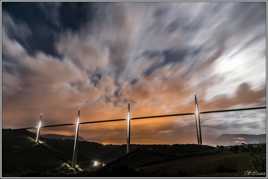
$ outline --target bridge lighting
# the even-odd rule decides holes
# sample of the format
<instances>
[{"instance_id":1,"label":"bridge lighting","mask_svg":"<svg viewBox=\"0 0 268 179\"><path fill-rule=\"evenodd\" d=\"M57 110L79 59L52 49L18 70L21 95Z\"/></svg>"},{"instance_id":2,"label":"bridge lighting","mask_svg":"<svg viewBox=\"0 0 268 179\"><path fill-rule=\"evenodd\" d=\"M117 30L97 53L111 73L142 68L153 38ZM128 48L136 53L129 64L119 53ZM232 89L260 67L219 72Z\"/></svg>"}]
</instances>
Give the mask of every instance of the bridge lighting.
<instances>
[{"instance_id":1,"label":"bridge lighting","mask_svg":"<svg viewBox=\"0 0 268 179\"><path fill-rule=\"evenodd\" d=\"M202 146L202 137L201 130L200 117L200 113L198 103L197 97L195 94L195 118L196 122L197 138L198 144L201 144Z\"/></svg>"},{"instance_id":2,"label":"bridge lighting","mask_svg":"<svg viewBox=\"0 0 268 179\"><path fill-rule=\"evenodd\" d=\"M74 144L73 151L72 162L72 166L74 167L77 161L77 149L76 144L77 146L77 141L79 133L80 117L80 110L78 110L77 118L75 128L75 133Z\"/></svg>"},{"instance_id":3,"label":"bridge lighting","mask_svg":"<svg viewBox=\"0 0 268 179\"><path fill-rule=\"evenodd\" d=\"M127 151L125 152L129 153L130 149L130 145L131 133L131 117L130 108L130 104L128 104L128 108L127 121Z\"/></svg>"},{"instance_id":4,"label":"bridge lighting","mask_svg":"<svg viewBox=\"0 0 268 179\"><path fill-rule=\"evenodd\" d=\"M40 114L40 119L37 125L36 129L37 129L35 142L38 143L39 143L40 130L42 126L42 120L41 122L42 116L42 114Z\"/></svg>"},{"instance_id":5,"label":"bridge lighting","mask_svg":"<svg viewBox=\"0 0 268 179\"><path fill-rule=\"evenodd\" d=\"M39 121L37 127L36 126L37 129L36 138L35 142L38 143L39 143L40 127L41 129L42 123L43 122Z\"/></svg>"},{"instance_id":6,"label":"bridge lighting","mask_svg":"<svg viewBox=\"0 0 268 179\"><path fill-rule=\"evenodd\" d=\"M77 131L78 126L80 122L80 120L78 116L76 123L76 129Z\"/></svg>"}]
</instances>

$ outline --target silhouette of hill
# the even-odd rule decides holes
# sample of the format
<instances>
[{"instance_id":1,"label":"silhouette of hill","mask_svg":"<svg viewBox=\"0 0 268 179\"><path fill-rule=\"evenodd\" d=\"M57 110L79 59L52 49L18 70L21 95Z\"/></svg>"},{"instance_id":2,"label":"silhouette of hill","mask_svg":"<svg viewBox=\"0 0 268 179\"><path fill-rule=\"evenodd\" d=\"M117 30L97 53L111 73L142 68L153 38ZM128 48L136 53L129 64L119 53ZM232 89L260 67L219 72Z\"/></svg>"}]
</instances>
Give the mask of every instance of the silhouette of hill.
<instances>
[{"instance_id":1,"label":"silhouette of hill","mask_svg":"<svg viewBox=\"0 0 268 179\"><path fill-rule=\"evenodd\" d=\"M126 145L103 145L98 143L83 141L79 141L78 146L78 166L74 168L70 166L73 146L73 139L62 136L58 136L54 137L53 135L41 137L41 143L37 144L34 140L35 134L26 130L19 130L3 129L3 176L45 176L49 177L54 176L71 176L75 177L80 176L171 176L245 176L246 171L254 171L265 172L265 144L253 145L227 146L228 147L221 146L215 147L203 145L188 144L162 145L131 145L131 152L126 154ZM98 161L100 165L96 166L94 162Z\"/></svg>"},{"instance_id":2,"label":"silhouette of hill","mask_svg":"<svg viewBox=\"0 0 268 179\"><path fill-rule=\"evenodd\" d=\"M52 139L53 141L53 139L62 140L73 140L74 138L74 136L70 136L55 134L46 134L42 135L43 140L44 138L48 139ZM80 141L87 141L85 139L79 136L78 139Z\"/></svg>"},{"instance_id":3,"label":"silhouette of hill","mask_svg":"<svg viewBox=\"0 0 268 179\"><path fill-rule=\"evenodd\" d=\"M58 151L51 147L47 145L40 145L36 144L34 138L34 134L28 131L24 130L3 130L3 174L8 177L11 172L13 176L19 175L23 175L31 171L40 171L40 172L44 170L44 168L48 169L52 169L56 167L60 164L65 160L64 156Z\"/></svg>"}]
</instances>

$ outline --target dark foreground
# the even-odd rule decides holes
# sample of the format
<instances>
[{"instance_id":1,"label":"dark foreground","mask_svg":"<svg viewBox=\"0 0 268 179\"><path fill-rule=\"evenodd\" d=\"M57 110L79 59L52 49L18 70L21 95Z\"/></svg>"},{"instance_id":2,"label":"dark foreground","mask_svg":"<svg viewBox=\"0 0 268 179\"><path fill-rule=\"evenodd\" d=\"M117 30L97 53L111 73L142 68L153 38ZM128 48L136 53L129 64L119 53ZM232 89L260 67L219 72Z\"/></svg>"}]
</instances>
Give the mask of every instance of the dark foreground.
<instances>
[{"instance_id":1,"label":"dark foreground","mask_svg":"<svg viewBox=\"0 0 268 179\"><path fill-rule=\"evenodd\" d=\"M265 176L266 151L265 144L257 144L222 147L224 146L214 147L210 146L189 144L185 145L132 145L130 154L125 155L125 145L103 145L96 143L81 141L79 143L78 164L74 169L71 165L73 141L69 139L64 140L60 139L46 138L41 138L42 144L36 144L34 140L34 134L28 131L22 130L3 130L3 176L42 176L46 177L59 176L79 176L83 177L88 176L161 176L172 177L187 176L191 177L202 176L218 176L222 177L233 176Z\"/></svg>"}]
</instances>

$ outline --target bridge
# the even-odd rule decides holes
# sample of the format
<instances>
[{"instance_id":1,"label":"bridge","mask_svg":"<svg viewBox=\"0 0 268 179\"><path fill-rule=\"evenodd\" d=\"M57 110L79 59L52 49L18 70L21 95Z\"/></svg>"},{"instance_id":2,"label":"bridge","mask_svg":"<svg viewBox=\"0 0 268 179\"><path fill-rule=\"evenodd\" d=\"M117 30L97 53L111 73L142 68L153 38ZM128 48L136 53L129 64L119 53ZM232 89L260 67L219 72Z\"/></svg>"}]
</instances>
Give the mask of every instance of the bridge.
<instances>
[{"instance_id":1,"label":"bridge","mask_svg":"<svg viewBox=\"0 0 268 179\"><path fill-rule=\"evenodd\" d=\"M76 163L77 157L77 144L79 135L79 131L80 125L88 124L105 123L122 121L126 121L127 123L126 128L127 126L126 141L126 153L130 153L131 135L131 121L134 120L140 120L158 118L163 118L181 116L194 116L195 122L196 134L197 144L202 145L202 138L201 121L200 114L222 113L231 112L245 111L252 110L257 110L266 109L266 106L249 107L245 108L224 109L205 111L200 111L197 97L196 95L194 96L195 100L195 110L194 112L182 113L164 114L160 115L142 116L132 117L131 115L131 111L130 104L128 104L128 110L127 117L125 118L118 118L106 120L90 121L80 122L80 110L78 110L77 115L76 122L74 123L68 123L58 124L46 125L42 126L42 120L43 116L44 115L40 114L40 119L36 127L32 126L33 127L19 128L22 129L28 130L32 129L36 130L36 140L35 138L36 143L39 143L39 138L41 129L44 128L49 128L65 126L70 126L75 125L74 145L73 148L72 163L73 167Z\"/></svg>"}]
</instances>

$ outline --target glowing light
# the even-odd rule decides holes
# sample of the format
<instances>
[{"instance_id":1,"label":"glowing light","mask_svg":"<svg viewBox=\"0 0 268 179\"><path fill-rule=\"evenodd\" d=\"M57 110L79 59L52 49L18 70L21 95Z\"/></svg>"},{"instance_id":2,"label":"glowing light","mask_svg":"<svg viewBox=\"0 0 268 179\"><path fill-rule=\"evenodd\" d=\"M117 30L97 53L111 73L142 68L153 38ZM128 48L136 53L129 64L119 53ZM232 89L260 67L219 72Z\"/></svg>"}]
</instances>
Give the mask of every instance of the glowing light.
<instances>
[{"instance_id":1,"label":"glowing light","mask_svg":"<svg viewBox=\"0 0 268 179\"><path fill-rule=\"evenodd\" d=\"M197 97L195 94L195 114L196 124L197 138L198 144L202 144L202 137L201 130L200 117L200 113L198 103Z\"/></svg>"},{"instance_id":2,"label":"glowing light","mask_svg":"<svg viewBox=\"0 0 268 179\"><path fill-rule=\"evenodd\" d=\"M92 163L93 168L94 167L105 166L105 164L97 160L93 160Z\"/></svg>"},{"instance_id":3,"label":"glowing light","mask_svg":"<svg viewBox=\"0 0 268 179\"><path fill-rule=\"evenodd\" d=\"M76 126L78 126L80 123L80 117L78 117L76 122Z\"/></svg>"},{"instance_id":4,"label":"glowing light","mask_svg":"<svg viewBox=\"0 0 268 179\"><path fill-rule=\"evenodd\" d=\"M79 133L80 116L80 110L78 110L78 116L76 121L75 134L74 144L73 151L72 162L72 166L75 166L77 158L77 152L76 150L77 140Z\"/></svg>"},{"instance_id":5,"label":"glowing light","mask_svg":"<svg viewBox=\"0 0 268 179\"><path fill-rule=\"evenodd\" d=\"M37 129L38 127L40 129L42 125L42 123L43 122L39 121Z\"/></svg>"},{"instance_id":6,"label":"glowing light","mask_svg":"<svg viewBox=\"0 0 268 179\"><path fill-rule=\"evenodd\" d=\"M125 152L129 153L130 149L130 138L131 136L130 137L131 133L131 125L130 127L131 123L130 125L131 119L130 108L130 104L128 104L128 108L127 121L127 151Z\"/></svg>"},{"instance_id":7,"label":"glowing light","mask_svg":"<svg viewBox=\"0 0 268 179\"><path fill-rule=\"evenodd\" d=\"M40 129L42 125L42 124L41 120L40 120L37 126L36 140L35 141L36 143L40 143L39 142Z\"/></svg>"},{"instance_id":8,"label":"glowing light","mask_svg":"<svg viewBox=\"0 0 268 179\"><path fill-rule=\"evenodd\" d=\"M127 117L128 121L130 121L131 117L130 111L129 113L128 111Z\"/></svg>"}]
</instances>

